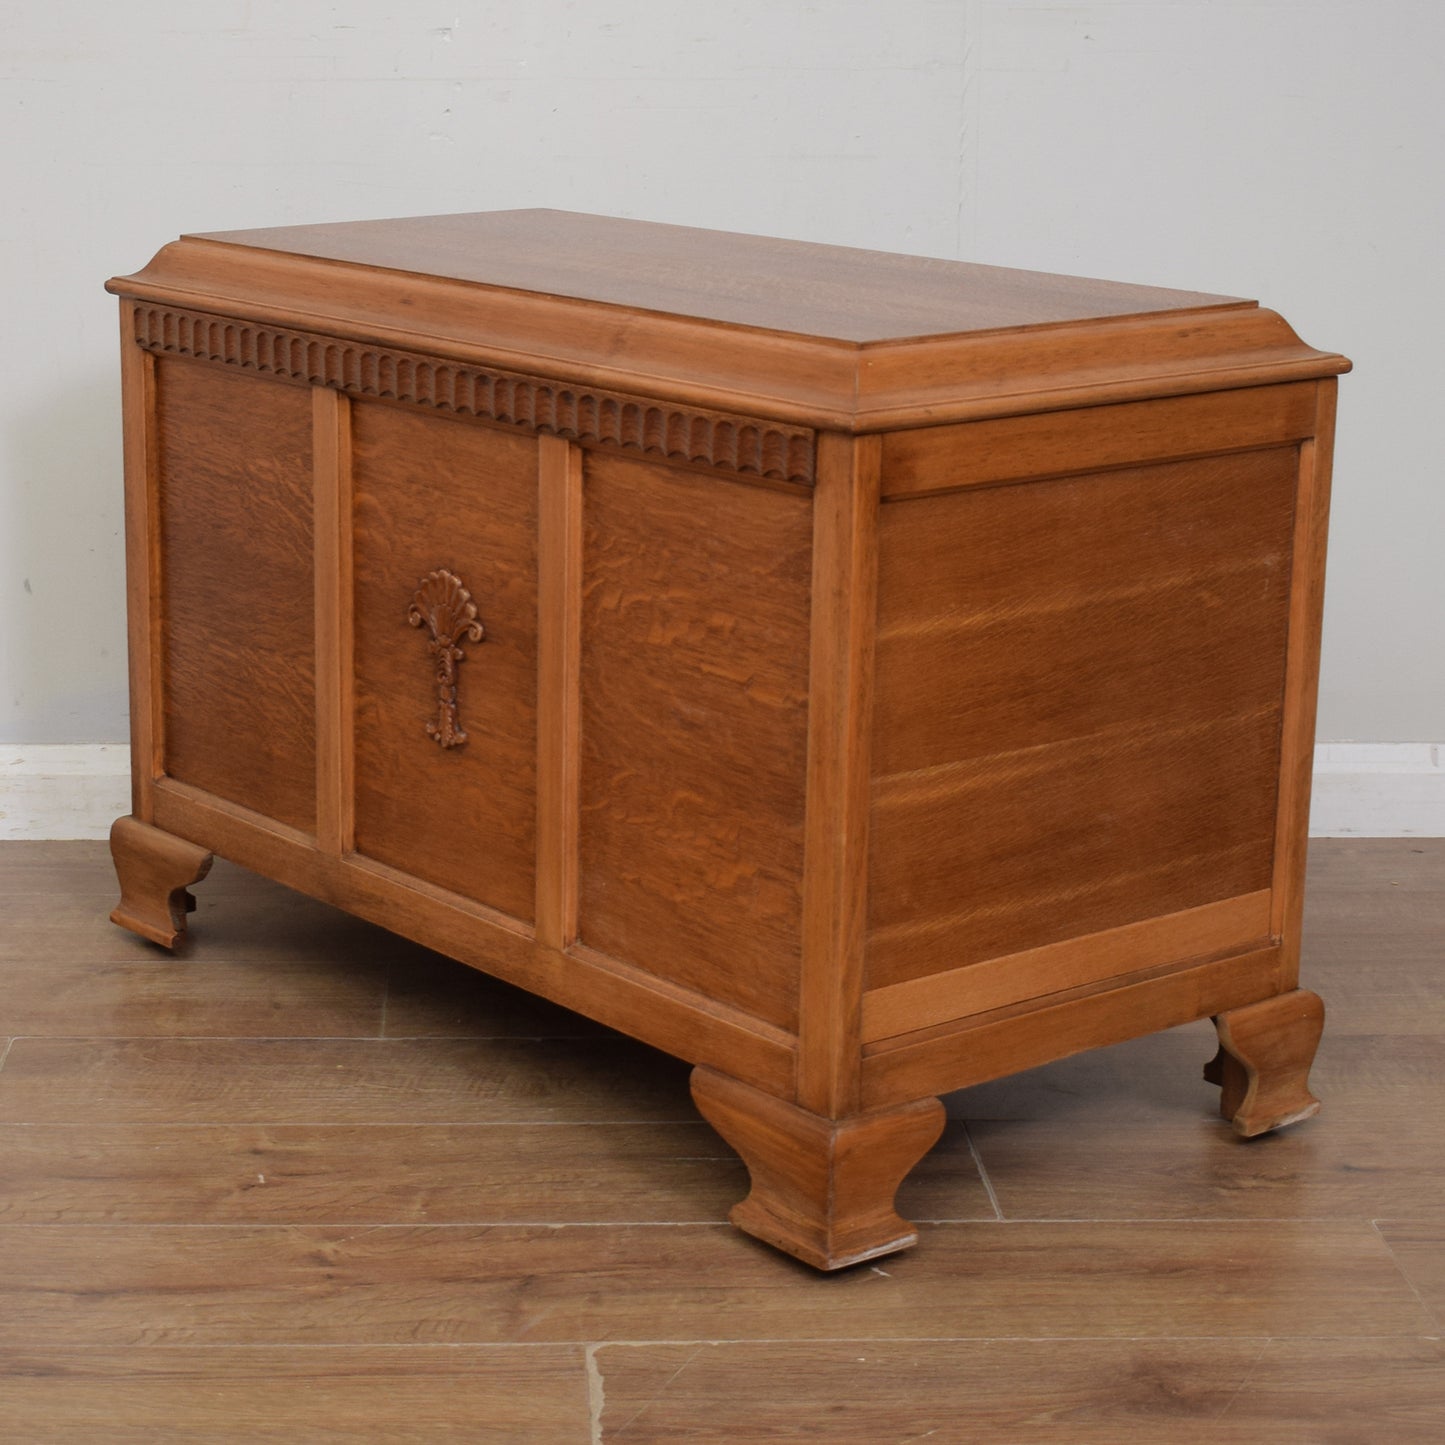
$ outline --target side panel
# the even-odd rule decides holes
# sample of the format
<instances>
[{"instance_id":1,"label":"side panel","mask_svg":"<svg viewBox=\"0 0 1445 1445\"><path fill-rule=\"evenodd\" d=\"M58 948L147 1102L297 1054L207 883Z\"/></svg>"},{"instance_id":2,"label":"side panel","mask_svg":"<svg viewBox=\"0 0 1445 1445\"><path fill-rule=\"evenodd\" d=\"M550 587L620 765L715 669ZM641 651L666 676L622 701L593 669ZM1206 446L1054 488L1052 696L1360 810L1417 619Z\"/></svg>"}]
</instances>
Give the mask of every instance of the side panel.
<instances>
[{"instance_id":1,"label":"side panel","mask_svg":"<svg viewBox=\"0 0 1445 1445\"><path fill-rule=\"evenodd\" d=\"M884 504L881 522L868 986L876 990L947 972L956 997L966 1000L968 966L1094 934L1099 944L1060 969L1044 957L1054 989L1109 976L1109 932L1150 919L1172 918L1158 941L1199 933L1187 912L1271 888L1298 447L1286 446L1009 485L983 486ZM1258 897L1216 915L1247 935L1217 939L1217 946L1242 946L1265 931ZM984 1008L1011 1002L1005 976L993 971ZM1038 991L1033 959L1018 975L1020 1001Z\"/></svg>"},{"instance_id":2,"label":"side panel","mask_svg":"<svg viewBox=\"0 0 1445 1445\"><path fill-rule=\"evenodd\" d=\"M307 832L316 828L314 713L314 644L311 398L308 390L181 359L162 358L156 366L160 536L162 589L163 766L167 775Z\"/></svg>"},{"instance_id":3,"label":"side panel","mask_svg":"<svg viewBox=\"0 0 1445 1445\"><path fill-rule=\"evenodd\" d=\"M584 474L579 931L581 942L787 1029L796 1028L800 943L812 517L809 497L591 452Z\"/></svg>"},{"instance_id":4,"label":"side panel","mask_svg":"<svg viewBox=\"0 0 1445 1445\"><path fill-rule=\"evenodd\" d=\"M358 853L529 922L535 907L537 692L537 438L380 403L357 402L352 407L355 753L355 846ZM427 625L411 626L408 613L422 580L439 569L452 573L470 593L486 636L480 641L458 640L464 656L456 665L456 716L466 742L444 748L426 731L440 716L435 654Z\"/></svg>"}]
</instances>

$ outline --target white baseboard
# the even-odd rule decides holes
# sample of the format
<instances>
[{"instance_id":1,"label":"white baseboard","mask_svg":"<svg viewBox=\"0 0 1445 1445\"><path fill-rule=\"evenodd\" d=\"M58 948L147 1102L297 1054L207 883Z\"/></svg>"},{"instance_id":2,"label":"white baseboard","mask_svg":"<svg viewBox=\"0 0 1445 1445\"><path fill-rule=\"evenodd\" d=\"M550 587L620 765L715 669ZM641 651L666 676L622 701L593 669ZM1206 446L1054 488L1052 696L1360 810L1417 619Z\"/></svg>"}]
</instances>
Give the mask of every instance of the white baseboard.
<instances>
[{"instance_id":1,"label":"white baseboard","mask_svg":"<svg viewBox=\"0 0 1445 1445\"><path fill-rule=\"evenodd\" d=\"M1330 743L1317 747L1310 834L1325 837L1445 837L1445 743L1378 744ZM113 818L129 810L129 753L126 745L0 745L0 839L70 839L105 838Z\"/></svg>"},{"instance_id":2,"label":"white baseboard","mask_svg":"<svg viewBox=\"0 0 1445 1445\"><path fill-rule=\"evenodd\" d=\"M1316 747L1311 814L1311 835L1323 837L1445 837L1445 743L1327 743Z\"/></svg>"},{"instance_id":3,"label":"white baseboard","mask_svg":"<svg viewBox=\"0 0 1445 1445\"><path fill-rule=\"evenodd\" d=\"M79 839L105 838L115 817L130 811L129 747L123 743L86 745L0 745L0 840Z\"/></svg>"}]
</instances>

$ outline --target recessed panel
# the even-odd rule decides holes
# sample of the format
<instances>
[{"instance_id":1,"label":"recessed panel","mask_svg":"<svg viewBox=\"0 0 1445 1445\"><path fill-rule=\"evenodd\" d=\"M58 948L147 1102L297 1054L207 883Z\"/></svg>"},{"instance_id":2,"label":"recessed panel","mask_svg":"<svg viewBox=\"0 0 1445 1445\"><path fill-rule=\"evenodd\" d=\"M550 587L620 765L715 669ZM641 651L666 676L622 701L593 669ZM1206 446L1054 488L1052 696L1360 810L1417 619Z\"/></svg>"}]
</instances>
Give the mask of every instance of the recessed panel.
<instances>
[{"instance_id":1,"label":"recessed panel","mask_svg":"<svg viewBox=\"0 0 1445 1445\"><path fill-rule=\"evenodd\" d=\"M1284 447L1033 483L982 488L885 504L882 513L868 979L873 988L1266 889L1271 885L1296 452Z\"/></svg>"},{"instance_id":2,"label":"recessed panel","mask_svg":"<svg viewBox=\"0 0 1445 1445\"><path fill-rule=\"evenodd\" d=\"M316 804L311 400L309 390L195 362L166 358L157 364L159 507L163 609L164 767L169 776L308 832L315 830Z\"/></svg>"},{"instance_id":3,"label":"recessed panel","mask_svg":"<svg viewBox=\"0 0 1445 1445\"><path fill-rule=\"evenodd\" d=\"M812 504L807 497L593 453L588 455L584 486L580 934L584 943L785 1027L794 1027L800 948Z\"/></svg>"},{"instance_id":4,"label":"recessed panel","mask_svg":"<svg viewBox=\"0 0 1445 1445\"><path fill-rule=\"evenodd\" d=\"M353 409L355 592L355 833L358 852L526 921L534 915L537 662L537 449L536 438L395 406L359 402ZM438 574L446 574L465 589L483 637L469 629L464 600ZM440 649L455 647L449 684L442 675Z\"/></svg>"}]
</instances>

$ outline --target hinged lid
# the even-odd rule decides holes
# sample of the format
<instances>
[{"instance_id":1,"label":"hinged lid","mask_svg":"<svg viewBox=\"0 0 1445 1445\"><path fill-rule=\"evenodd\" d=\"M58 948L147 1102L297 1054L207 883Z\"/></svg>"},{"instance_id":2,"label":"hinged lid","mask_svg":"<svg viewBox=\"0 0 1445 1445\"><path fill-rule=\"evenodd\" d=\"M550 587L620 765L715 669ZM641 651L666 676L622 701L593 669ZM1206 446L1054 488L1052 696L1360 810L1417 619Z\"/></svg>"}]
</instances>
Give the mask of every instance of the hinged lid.
<instances>
[{"instance_id":1,"label":"hinged lid","mask_svg":"<svg viewBox=\"0 0 1445 1445\"><path fill-rule=\"evenodd\" d=\"M548 210L519 210L190 235L164 248L142 272L108 283L117 294L454 358L711 406L729 407L805 424L869 430L1331 375L1349 369L1344 358L1307 348L1277 315L1235 298Z\"/></svg>"}]
</instances>

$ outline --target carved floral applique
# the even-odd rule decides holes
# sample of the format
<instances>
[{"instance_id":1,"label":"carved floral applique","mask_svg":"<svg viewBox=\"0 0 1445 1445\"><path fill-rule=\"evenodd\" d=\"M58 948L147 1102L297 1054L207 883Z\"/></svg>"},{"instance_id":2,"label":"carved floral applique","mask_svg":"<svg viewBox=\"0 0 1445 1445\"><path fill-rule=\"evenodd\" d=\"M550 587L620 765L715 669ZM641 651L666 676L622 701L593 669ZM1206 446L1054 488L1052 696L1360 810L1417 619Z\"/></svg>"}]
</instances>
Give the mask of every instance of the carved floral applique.
<instances>
[{"instance_id":1,"label":"carved floral applique","mask_svg":"<svg viewBox=\"0 0 1445 1445\"><path fill-rule=\"evenodd\" d=\"M466 744L467 735L458 718L457 666L465 657L461 641L482 642L486 634L470 593L456 575L445 569L431 571L420 583L410 605L407 616L410 625L419 628L425 624L431 635L429 646L435 661L438 719L426 725L426 732L444 749Z\"/></svg>"}]
</instances>

